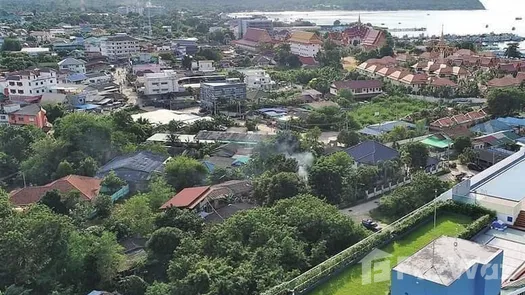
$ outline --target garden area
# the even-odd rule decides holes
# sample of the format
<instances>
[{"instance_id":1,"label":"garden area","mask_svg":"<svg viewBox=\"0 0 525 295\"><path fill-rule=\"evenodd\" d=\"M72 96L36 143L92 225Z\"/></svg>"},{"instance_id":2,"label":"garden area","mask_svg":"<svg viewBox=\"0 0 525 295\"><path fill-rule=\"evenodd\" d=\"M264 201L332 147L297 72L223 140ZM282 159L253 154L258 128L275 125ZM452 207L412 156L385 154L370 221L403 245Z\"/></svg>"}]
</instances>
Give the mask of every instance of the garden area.
<instances>
[{"instance_id":1,"label":"garden area","mask_svg":"<svg viewBox=\"0 0 525 295\"><path fill-rule=\"evenodd\" d=\"M429 109L435 106L434 104L421 100L414 99L406 97L386 96L382 96L373 99L370 103L361 104L355 109L350 112L354 119L363 126L380 123L386 121L397 120L411 114L425 109Z\"/></svg>"},{"instance_id":2,"label":"garden area","mask_svg":"<svg viewBox=\"0 0 525 295\"><path fill-rule=\"evenodd\" d=\"M392 268L399 262L397 258L409 257L436 238L443 235L452 236L457 236L464 231L467 226L472 222L472 218L462 215L447 213L443 213L437 218L436 228L433 228L433 222L429 222L404 237L385 246L379 249L393 255L387 258L390 262ZM363 285L362 280L363 273L361 264L355 264L316 288L309 294L316 295L344 295L348 294L359 295L377 294L379 295L388 294L390 286L390 281L379 282Z\"/></svg>"}]
</instances>

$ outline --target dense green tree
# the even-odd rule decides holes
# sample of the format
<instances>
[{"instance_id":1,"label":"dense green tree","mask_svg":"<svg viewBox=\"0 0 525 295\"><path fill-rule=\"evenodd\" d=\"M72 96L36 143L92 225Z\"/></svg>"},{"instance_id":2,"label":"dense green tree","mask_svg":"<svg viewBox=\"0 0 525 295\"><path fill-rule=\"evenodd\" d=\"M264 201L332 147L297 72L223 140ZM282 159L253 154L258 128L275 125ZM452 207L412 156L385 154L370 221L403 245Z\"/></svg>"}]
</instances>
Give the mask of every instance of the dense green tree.
<instances>
[{"instance_id":1,"label":"dense green tree","mask_svg":"<svg viewBox=\"0 0 525 295\"><path fill-rule=\"evenodd\" d=\"M185 236L184 232L177 228L171 227L164 227L155 231L151 236L146 245L146 249L150 255L157 259L169 260L173 253L176 248L180 245L181 241Z\"/></svg>"},{"instance_id":2,"label":"dense green tree","mask_svg":"<svg viewBox=\"0 0 525 295\"><path fill-rule=\"evenodd\" d=\"M90 157L87 157L80 162L78 166L76 174L83 176L87 176L91 177L95 176L98 168L98 166L97 161Z\"/></svg>"},{"instance_id":3,"label":"dense green tree","mask_svg":"<svg viewBox=\"0 0 525 295\"><path fill-rule=\"evenodd\" d=\"M53 180L54 174L59 164L67 153L66 143L60 140L56 140L50 137L45 137L31 144L31 155L21 163L21 168L28 182L38 185L46 184Z\"/></svg>"},{"instance_id":4,"label":"dense green tree","mask_svg":"<svg viewBox=\"0 0 525 295\"><path fill-rule=\"evenodd\" d=\"M340 204L346 183L346 176L348 176L353 164L352 158L346 152L338 152L328 156L320 157L309 170L308 181L314 194L325 199L332 204Z\"/></svg>"},{"instance_id":5,"label":"dense green tree","mask_svg":"<svg viewBox=\"0 0 525 295\"><path fill-rule=\"evenodd\" d=\"M104 195L100 195L95 198L93 205L98 217L101 218L105 218L111 215L111 211L113 207L113 203L110 196Z\"/></svg>"},{"instance_id":6,"label":"dense green tree","mask_svg":"<svg viewBox=\"0 0 525 295\"><path fill-rule=\"evenodd\" d=\"M112 216L117 222L122 224L130 229L130 234L135 235L148 236L154 231L154 225L155 215L150 206L150 201L147 195L137 195L127 200L123 203L115 206Z\"/></svg>"},{"instance_id":7,"label":"dense green tree","mask_svg":"<svg viewBox=\"0 0 525 295\"><path fill-rule=\"evenodd\" d=\"M62 105L56 104L49 104L41 106L46 110L46 114L47 120L51 123L53 123L58 119L64 116L66 111L64 107Z\"/></svg>"},{"instance_id":8,"label":"dense green tree","mask_svg":"<svg viewBox=\"0 0 525 295\"><path fill-rule=\"evenodd\" d=\"M324 78L320 78L322 77L318 78L315 78L311 80L308 84L308 86L324 94L328 93L330 90L330 82Z\"/></svg>"},{"instance_id":9,"label":"dense green tree","mask_svg":"<svg viewBox=\"0 0 525 295\"><path fill-rule=\"evenodd\" d=\"M3 43L0 49L0 51L20 51L22 48L20 41L14 38L5 38Z\"/></svg>"},{"instance_id":10,"label":"dense green tree","mask_svg":"<svg viewBox=\"0 0 525 295\"><path fill-rule=\"evenodd\" d=\"M165 174L166 180L175 190L179 191L185 188L194 186L200 184L204 182L208 172L207 168L200 162L194 159L189 158L184 156L180 156L172 159L166 164L165 170Z\"/></svg>"},{"instance_id":11,"label":"dense green tree","mask_svg":"<svg viewBox=\"0 0 525 295\"><path fill-rule=\"evenodd\" d=\"M493 89L488 92L487 96L488 112L494 116L499 117L504 116L508 116L521 111L525 103L525 93L515 88L511 88L509 89Z\"/></svg>"},{"instance_id":12,"label":"dense green tree","mask_svg":"<svg viewBox=\"0 0 525 295\"><path fill-rule=\"evenodd\" d=\"M50 208L53 212L60 214L67 214L68 212L67 208L66 207L62 201L62 197L61 193L57 190L51 190L53 191L49 191L40 199L39 203L43 204Z\"/></svg>"},{"instance_id":13,"label":"dense green tree","mask_svg":"<svg viewBox=\"0 0 525 295\"><path fill-rule=\"evenodd\" d=\"M239 169L225 168L221 167L217 167L209 174L208 181L209 183L213 185L213 184L217 184L231 180L240 180L244 178L244 177Z\"/></svg>"},{"instance_id":14,"label":"dense green tree","mask_svg":"<svg viewBox=\"0 0 525 295\"><path fill-rule=\"evenodd\" d=\"M147 284L142 278L136 275L131 275L121 278L117 283L117 289L120 293L130 295L144 295L146 291L148 285Z\"/></svg>"},{"instance_id":15,"label":"dense green tree","mask_svg":"<svg viewBox=\"0 0 525 295\"><path fill-rule=\"evenodd\" d=\"M121 188L126 185L125 181L118 177L114 171L110 171L103 179L101 183L101 186L105 187L111 194L117 191Z\"/></svg>"},{"instance_id":16,"label":"dense green tree","mask_svg":"<svg viewBox=\"0 0 525 295\"><path fill-rule=\"evenodd\" d=\"M393 48L389 45L383 45L379 50L379 57L392 56L394 56L394 52Z\"/></svg>"},{"instance_id":17,"label":"dense green tree","mask_svg":"<svg viewBox=\"0 0 525 295\"><path fill-rule=\"evenodd\" d=\"M456 152L456 153L461 154L466 148L470 148L472 144L471 141L470 137L465 136L461 136L459 137L458 137L454 140L453 147Z\"/></svg>"},{"instance_id":18,"label":"dense green tree","mask_svg":"<svg viewBox=\"0 0 525 295\"><path fill-rule=\"evenodd\" d=\"M66 160L65 160L61 162L60 162L53 177L53 178L57 179L73 174L74 172L73 166Z\"/></svg>"},{"instance_id":19,"label":"dense green tree","mask_svg":"<svg viewBox=\"0 0 525 295\"><path fill-rule=\"evenodd\" d=\"M171 292L171 286L168 284L160 282L155 281L152 285L148 286L145 294L148 295L161 295L170 294Z\"/></svg>"},{"instance_id":20,"label":"dense green tree","mask_svg":"<svg viewBox=\"0 0 525 295\"><path fill-rule=\"evenodd\" d=\"M403 145L401 153L401 156L404 163L414 170L417 170L425 168L429 154L428 148L424 144L420 142L413 142Z\"/></svg>"},{"instance_id":21,"label":"dense green tree","mask_svg":"<svg viewBox=\"0 0 525 295\"><path fill-rule=\"evenodd\" d=\"M254 191L253 196L259 204L272 205L279 200L293 197L305 191L305 185L296 173L288 172L280 172L282 173L274 174L266 173L255 179L254 184Z\"/></svg>"},{"instance_id":22,"label":"dense green tree","mask_svg":"<svg viewBox=\"0 0 525 295\"><path fill-rule=\"evenodd\" d=\"M360 137L358 133L354 131L348 130L343 130L338 134L337 138L337 142L342 144L346 147L350 147L355 145L359 143L360 141Z\"/></svg>"},{"instance_id":23,"label":"dense green tree","mask_svg":"<svg viewBox=\"0 0 525 295\"><path fill-rule=\"evenodd\" d=\"M183 68L187 70L191 70L192 65L192 61L193 61L192 57L187 55L184 55L181 62Z\"/></svg>"},{"instance_id":24,"label":"dense green tree","mask_svg":"<svg viewBox=\"0 0 525 295\"><path fill-rule=\"evenodd\" d=\"M198 235L203 231L204 225L203 219L198 216L189 210L185 210L174 207L170 207L157 215L155 220L155 224L157 228L171 227L177 228L185 232L192 232Z\"/></svg>"}]
</instances>

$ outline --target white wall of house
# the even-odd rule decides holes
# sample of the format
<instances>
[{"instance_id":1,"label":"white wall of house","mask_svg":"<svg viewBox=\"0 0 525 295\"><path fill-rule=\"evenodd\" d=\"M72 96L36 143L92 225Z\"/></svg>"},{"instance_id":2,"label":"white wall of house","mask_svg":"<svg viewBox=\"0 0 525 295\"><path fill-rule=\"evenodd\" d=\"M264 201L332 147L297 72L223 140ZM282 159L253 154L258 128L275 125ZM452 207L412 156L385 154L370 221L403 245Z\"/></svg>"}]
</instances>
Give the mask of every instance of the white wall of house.
<instances>
[{"instance_id":1,"label":"white wall of house","mask_svg":"<svg viewBox=\"0 0 525 295\"><path fill-rule=\"evenodd\" d=\"M291 53L304 57L315 57L317 53L321 50L321 45L319 44L309 44L294 42L290 42Z\"/></svg>"},{"instance_id":2,"label":"white wall of house","mask_svg":"<svg viewBox=\"0 0 525 295\"><path fill-rule=\"evenodd\" d=\"M11 79L7 78L7 87L9 96L26 96L28 97L41 95L47 92L50 87L57 85L57 76L55 71L51 71L49 72L40 72L39 76L32 73L28 75L22 75L19 80Z\"/></svg>"},{"instance_id":3,"label":"white wall of house","mask_svg":"<svg viewBox=\"0 0 525 295\"><path fill-rule=\"evenodd\" d=\"M213 65L213 61L211 60L203 60L199 61L196 61L192 62L192 70L194 70L202 72L211 72L215 71L215 67Z\"/></svg>"},{"instance_id":4,"label":"white wall of house","mask_svg":"<svg viewBox=\"0 0 525 295\"><path fill-rule=\"evenodd\" d=\"M255 69L257 70L252 70L240 71L245 75L244 82L246 83L246 87L249 89L255 89L270 90L276 82L272 81L270 76L265 70L261 69Z\"/></svg>"},{"instance_id":5,"label":"white wall of house","mask_svg":"<svg viewBox=\"0 0 525 295\"><path fill-rule=\"evenodd\" d=\"M62 65L58 68L61 70L68 70L75 73L81 73L85 74L86 73L86 69L84 64L82 63L78 63L80 64L76 64Z\"/></svg>"},{"instance_id":6,"label":"white wall of house","mask_svg":"<svg viewBox=\"0 0 525 295\"><path fill-rule=\"evenodd\" d=\"M165 71L160 73L150 73L145 75L144 80L144 88L145 86L144 95L154 95L171 93L179 91L177 74L173 71Z\"/></svg>"},{"instance_id":7,"label":"white wall of house","mask_svg":"<svg viewBox=\"0 0 525 295\"><path fill-rule=\"evenodd\" d=\"M128 58L133 54L139 52L139 41L130 37L120 41L113 40L110 38L101 42L100 47L102 55L106 56L113 60Z\"/></svg>"}]
</instances>

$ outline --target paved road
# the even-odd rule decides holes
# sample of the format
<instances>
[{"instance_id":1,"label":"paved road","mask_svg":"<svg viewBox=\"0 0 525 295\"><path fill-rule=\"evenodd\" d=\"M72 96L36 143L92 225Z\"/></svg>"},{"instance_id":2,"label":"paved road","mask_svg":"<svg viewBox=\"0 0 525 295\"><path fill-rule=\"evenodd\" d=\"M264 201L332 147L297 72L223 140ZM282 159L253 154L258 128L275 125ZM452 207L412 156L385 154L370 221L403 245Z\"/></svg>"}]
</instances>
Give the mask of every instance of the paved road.
<instances>
[{"instance_id":1,"label":"paved road","mask_svg":"<svg viewBox=\"0 0 525 295\"><path fill-rule=\"evenodd\" d=\"M127 97L128 99L127 103L129 104L136 105L140 102L139 101L136 91L135 93L132 87L127 85L126 76L126 69L122 68L116 68L116 70L113 74L114 80L115 78L115 83L121 85L121 93Z\"/></svg>"},{"instance_id":2,"label":"paved road","mask_svg":"<svg viewBox=\"0 0 525 295\"><path fill-rule=\"evenodd\" d=\"M360 223L362 219L366 219L370 218L369 212L374 209L378 207L378 205L379 199L374 199L374 200L351 207L350 208L340 209L340 212L352 218L355 222L359 222Z\"/></svg>"}]
</instances>

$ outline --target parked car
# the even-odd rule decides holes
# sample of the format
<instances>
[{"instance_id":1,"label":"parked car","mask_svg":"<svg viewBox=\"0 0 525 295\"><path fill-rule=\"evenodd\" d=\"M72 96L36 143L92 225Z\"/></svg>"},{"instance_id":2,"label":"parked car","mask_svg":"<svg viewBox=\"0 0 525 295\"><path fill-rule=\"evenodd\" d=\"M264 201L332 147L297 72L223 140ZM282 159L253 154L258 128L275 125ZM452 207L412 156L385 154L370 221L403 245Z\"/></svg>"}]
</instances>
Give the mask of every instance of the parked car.
<instances>
[{"instance_id":1,"label":"parked car","mask_svg":"<svg viewBox=\"0 0 525 295\"><path fill-rule=\"evenodd\" d=\"M467 168L471 170L480 172L484 170L481 166L475 163L468 163L467 166Z\"/></svg>"},{"instance_id":2,"label":"parked car","mask_svg":"<svg viewBox=\"0 0 525 295\"><path fill-rule=\"evenodd\" d=\"M376 222L371 219L365 219L363 220L362 221L362 225L367 229L376 232L381 230L381 228Z\"/></svg>"},{"instance_id":3,"label":"parked car","mask_svg":"<svg viewBox=\"0 0 525 295\"><path fill-rule=\"evenodd\" d=\"M454 175L456 180L459 181L463 180L463 179L467 174L465 172L461 172L459 173L455 175Z\"/></svg>"}]
</instances>

